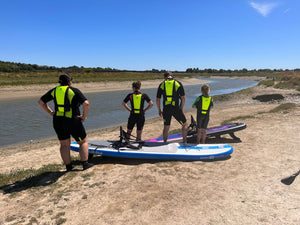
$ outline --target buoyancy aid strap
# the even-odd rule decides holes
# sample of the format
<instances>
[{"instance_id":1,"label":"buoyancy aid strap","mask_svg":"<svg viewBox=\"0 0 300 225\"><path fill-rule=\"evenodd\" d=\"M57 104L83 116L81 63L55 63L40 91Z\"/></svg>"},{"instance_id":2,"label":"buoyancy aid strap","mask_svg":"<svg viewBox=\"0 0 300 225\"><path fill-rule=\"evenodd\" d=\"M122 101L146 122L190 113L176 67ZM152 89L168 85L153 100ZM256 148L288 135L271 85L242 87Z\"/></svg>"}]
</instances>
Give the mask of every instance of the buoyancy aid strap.
<instances>
[{"instance_id":1,"label":"buoyancy aid strap","mask_svg":"<svg viewBox=\"0 0 300 225\"><path fill-rule=\"evenodd\" d=\"M175 105L175 101L174 97L175 95L175 91L179 88L176 88L176 84L179 83L174 80L166 80L164 83L165 102L165 105L171 105L171 103L174 107Z\"/></svg>"},{"instance_id":2,"label":"buoyancy aid strap","mask_svg":"<svg viewBox=\"0 0 300 225\"><path fill-rule=\"evenodd\" d=\"M72 113L70 101L70 95L72 99L74 95L74 92L72 91L73 94L71 96L69 93L70 87L68 86L57 86L53 93L54 101L55 106L56 116L64 116L70 118L72 117Z\"/></svg>"},{"instance_id":3,"label":"buoyancy aid strap","mask_svg":"<svg viewBox=\"0 0 300 225\"><path fill-rule=\"evenodd\" d=\"M202 112L200 113L205 114L207 114L208 111L210 106L211 101L211 97L206 97L202 96Z\"/></svg>"}]
</instances>

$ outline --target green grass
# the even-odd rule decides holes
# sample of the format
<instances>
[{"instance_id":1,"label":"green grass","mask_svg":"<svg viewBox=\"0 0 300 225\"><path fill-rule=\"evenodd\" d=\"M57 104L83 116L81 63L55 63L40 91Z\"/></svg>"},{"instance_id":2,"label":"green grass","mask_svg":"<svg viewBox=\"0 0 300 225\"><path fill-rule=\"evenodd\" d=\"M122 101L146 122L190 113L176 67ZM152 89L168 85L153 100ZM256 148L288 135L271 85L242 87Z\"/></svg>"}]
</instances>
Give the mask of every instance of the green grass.
<instances>
[{"instance_id":1,"label":"green grass","mask_svg":"<svg viewBox=\"0 0 300 225\"><path fill-rule=\"evenodd\" d=\"M271 87L274 86L275 82L274 80L263 80L265 81L260 81L258 85L263 85L267 87Z\"/></svg>"},{"instance_id":2,"label":"green grass","mask_svg":"<svg viewBox=\"0 0 300 225\"><path fill-rule=\"evenodd\" d=\"M121 81L130 81L139 80L141 81L148 80L163 79L163 72L143 71L140 72L136 71L121 71L99 72L94 72L91 70L84 70L81 72L77 72L69 73L72 75L74 83L91 82L98 82ZM20 85L43 84L50 84L57 83L59 75L65 71L37 71L35 72L0 72L0 86L11 85ZM215 73L201 72L197 73L177 72L173 73L176 79L180 80L184 77L211 78L215 76L227 77L231 77L235 76L240 77L254 76L267 77L276 77L277 80L283 72L265 71L249 71L247 72L233 71L231 72Z\"/></svg>"},{"instance_id":3,"label":"green grass","mask_svg":"<svg viewBox=\"0 0 300 225\"><path fill-rule=\"evenodd\" d=\"M56 164L48 164L38 169L34 169L20 170L13 171L7 174L0 174L0 187L11 184L12 183L16 183L16 185L21 185L26 188L27 187L32 187L36 185L39 181L39 180L35 178L40 176L48 172L55 172L59 171L64 168L62 165ZM18 184L17 183L18 181L22 181L23 180L24 181Z\"/></svg>"},{"instance_id":4,"label":"green grass","mask_svg":"<svg viewBox=\"0 0 300 225\"><path fill-rule=\"evenodd\" d=\"M253 92L253 88L246 88L248 89L243 89L243 90L228 94L219 95L213 96L214 103L215 102L221 102L228 101L238 96L244 95L247 94L251 94Z\"/></svg>"},{"instance_id":5,"label":"green grass","mask_svg":"<svg viewBox=\"0 0 300 225\"><path fill-rule=\"evenodd\" d=\"M271 113L275 113L277 112L289 110L296 107L297 105L294 103L286 103L282 104L269 111Z\"/></svg>"},{"instance_id":6,"label":"green grass","mask_svg":"<svg viewBox=\"0 0 300 225\"><path fill-rule=\"evenodd\" d=\"M234 122L241 121L245 120L246 119L254 118L255 117L251 115L248 115L244 116L240 116L231 118L227 120L225 120L220 124L223 125Z\"/></svg>"},{"instance_id":7,"label":"green grass","mask_svg":"<svg viewBox=\"0 0 300 225\"><path fill-rule=\"evenodd\" d=\"M73 78L73 83L94 82L107 82L114 81L119 82L121 81L148 80L163 79L163 73L138 72L99 72L95 73L93 72L91 73L70 73ZM0 73L0 86L13 85L21 85L42 84L49 84L58 83L58 78L61 72L33 72L29 73ZM179 74L175 74L176 78L180 79L184 77L193 77L196 75L189 73L181 73Z\"/></svg>"}]
</instances>

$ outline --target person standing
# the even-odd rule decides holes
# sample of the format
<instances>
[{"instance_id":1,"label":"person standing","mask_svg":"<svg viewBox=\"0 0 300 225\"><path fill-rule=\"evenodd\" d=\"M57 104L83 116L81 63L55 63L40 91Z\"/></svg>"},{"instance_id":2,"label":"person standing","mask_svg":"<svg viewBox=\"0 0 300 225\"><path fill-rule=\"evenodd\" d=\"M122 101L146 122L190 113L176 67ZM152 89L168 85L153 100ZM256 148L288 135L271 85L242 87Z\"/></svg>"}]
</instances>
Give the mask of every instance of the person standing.
<instances>
[{"instance_id":1,"label":"person standing","mask_svg":"<svg viewBox=\"0 0 300 225\"><path fill-rule=\"evenodd\" d=\"M74 168L71 161L70 146L71 142L70 135L74 138L80 146L79 151L80 158L82 163L83 171L93 166L94 165L88 162L88 148L89 148L87 135L84 127L82 122L86 120L89 109L89 102L79 89L71 87L72 81L72 77L66 73L59 76L59 81L60 85L50 90L40 98L38 102L41 108L53 117L53 126L59 140L60 144L60 153L63 161L66 167L66 171L70 171ZM54 110L49 107L47 103L53 100L54 102ZM83 112L81 115L79 107L81 104L83 107Z\"/></svg>"},{"instance_id":2,"label":"person standing","mask_svg":"<svg viewBox=\"0 0 300 225\"><path fill-rule=\"evenodd\" d=\"M209 96L209 92L210 90L209 85L205 84L204 83L201 87L201 89L202 95L196 98L196 99L192 106L193 108L197 108L197 144L200 144L200 140L202 144L205 144L205 142L207 134L206 130L208 125L209 119L210 109L213 108L213 101L212 97Z\"/></svg>"},{"instance_id":3,"label":"person standing","mask_svg":"<svg viewBox=\"0 0 300 225\"><path fill-rule=\"evenodd\" d=\"M128 94L125 98L122 103L123 107L130 112L127 125L127 138L129 138L136 123L137 127L137 141L143 140L142 139L142 133L145 121L145 112L153 107L153 103L152 101L147 94L143 93L140 92L141 84L140 80L132 83L132 85L133 93ZM144 110L144 104L145 100L148 104L148 105ZM126 102L130 101L131 107L128 106Z\"/></svg>"},{"instance_id":4,"label":"person standing","mask_svg":"<svg viewBox=\"0 0 300 225\"><path fill-rule=\"evenodd\" d=\"M172 116L182 125L182 132L183 142L187 144L187 131L188 127L186 118L183 111L184 106L185 102L185 93L182 83L174 79L172 72L168 71L164 75L164 80L159 86L157 90L156 100L156 104L158 109L158 113L160 117L163 117L164 123L163 136L164 142L167 142L170 125ZM161 110L161 96L163 96L163 110Z\"/></svg>"}]
</instances>

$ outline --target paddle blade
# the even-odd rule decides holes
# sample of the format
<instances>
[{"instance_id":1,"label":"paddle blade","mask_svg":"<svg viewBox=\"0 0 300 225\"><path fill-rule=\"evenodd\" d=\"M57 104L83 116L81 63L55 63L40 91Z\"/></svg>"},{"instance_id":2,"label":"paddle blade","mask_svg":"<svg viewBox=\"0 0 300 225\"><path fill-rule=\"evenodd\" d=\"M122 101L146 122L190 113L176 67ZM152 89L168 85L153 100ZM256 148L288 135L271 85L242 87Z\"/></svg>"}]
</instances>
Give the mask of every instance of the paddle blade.
<instances>
[{"instance_id":1,"label":"paddle blade","mask_svg":"<svg viewBox=\"0 0 300 225\"><path fill-rule=\"evenodd\" d=\"M296 177L297 176L292 175L292 176L285 178L281 180L282 183L288 185L292 184Z\"/></svg>"},{"instance_id":2,"label":"paddle blade","mask_svg":"<svg viewBox=\"0 0 300 225\"><path fill-rule=\"evenodd\" d=\"M288 185L292 184L297 176L299 175L300 171L300 169L298 172L288 177L282 179L281 182L284 184Z\"/></svg>"}]
</instances>

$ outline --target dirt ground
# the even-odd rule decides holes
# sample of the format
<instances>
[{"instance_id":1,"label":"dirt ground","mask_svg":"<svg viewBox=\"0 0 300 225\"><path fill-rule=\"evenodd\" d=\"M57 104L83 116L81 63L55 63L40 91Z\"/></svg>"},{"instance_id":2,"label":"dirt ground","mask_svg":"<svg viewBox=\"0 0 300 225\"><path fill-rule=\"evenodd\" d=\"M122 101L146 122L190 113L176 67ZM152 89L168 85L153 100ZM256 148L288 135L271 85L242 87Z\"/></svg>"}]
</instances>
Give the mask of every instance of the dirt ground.
<instances>
[{"instance_id":1,"label":"dirt ground","mask_svg":"<svg viewBox=\"0 0 300 225\"><path fill-rule=\"evenodd\" d=\"M17 189L18 182L0 188L0 224L99 224L114 224L118 225L129 224L168 224L172 225L193 224L300 224L300 176L290 185L285 185L280 182L281 179L300 170L300 94L294 91L269 88L258 86L250 93L236 96L229 101L216 103L212 111L209 126L216 126L225 120L237 117L245 118L233 122L245 122L248 128L235 133L242 141L233 140L229 135L224 135L219 139L209 139L207 143L227 143L233 146L234 151L230 157L222 160L210 161L179 162L105 158L95 157L91 160L96 166L84 171L78 166L77 171L66 173L62 171L50 172L34 179L41 179L35 187ZM20 169L39 168L43 165L53 163L61 163L58 140L46 140L21 146L13 146L1 150L0 173L6 173ZM143 137L145 139L162 136L162 118L154 118L146 121ZM119 126L88 133L90 140L105 139L116 139L119 134ZM265 94L281 94L285 98L279 101L261 102L252 99L256 96ZM295 108L274 113L268 112L280 104L290 102L298 104ZM195 110L186 112L187 119L196 114ZM179 124L172 120L171 130L179 128ZM77 156L77 152L71 154Z\"/></svg>"}]
</instances>

